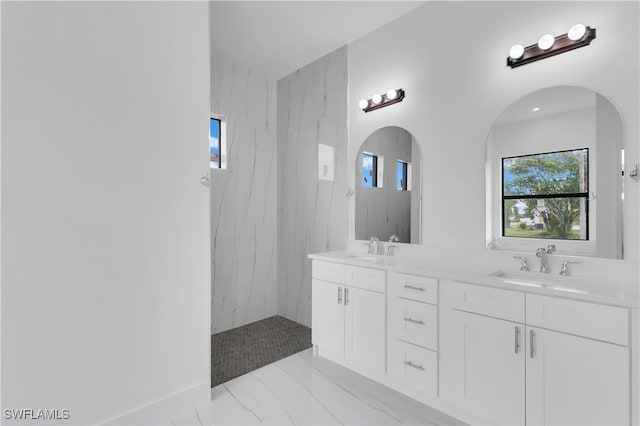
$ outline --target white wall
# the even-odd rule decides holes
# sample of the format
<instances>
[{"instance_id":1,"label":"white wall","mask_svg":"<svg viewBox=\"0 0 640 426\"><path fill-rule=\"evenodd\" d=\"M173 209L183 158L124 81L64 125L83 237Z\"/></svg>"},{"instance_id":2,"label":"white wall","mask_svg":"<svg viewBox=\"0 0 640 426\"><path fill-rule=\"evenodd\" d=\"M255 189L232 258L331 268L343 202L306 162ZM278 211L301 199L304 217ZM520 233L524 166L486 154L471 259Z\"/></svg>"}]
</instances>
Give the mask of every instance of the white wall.
<instances>
[{"instance_id":1,"label":"white wall","mask_svg":"<svg viewBox=\"0 0 640 426\"><path fill-rule=\"evenodd\" d=\"M277 311L277 216L276 99L276 83L226 61L212 56L211 83L211 112L225 115L227 123L228 170L211 170L211 213L213 266L212 333L220 332L275 315Z\"/></svg>"},{"instance_id":2,"label":"white wall","mask_svg":"<svg viewBox=\"0 0 640 426\"><path fill-rule=\"evenodd\" d=\"M591 89L610 99L622 115L628 167L638 162L639 154L639 31L637 2L430 2L349 45L349 184L356 182L353 166L361 142L377 128L392 125L404 127L412 133L420 145L423 155L423 244L434 247L483 249L485 242L485 186L484 171L486 138L494 121L507 106L528 93L550 86L572 85ZM532 44L542 33L562 34L577 21L597 28L597 37L589 46L514 69L505 66L508 49L515 43ZM625 202L625 262L638 264L639 225L638 214L640 186L628 178ZM378 111L376 115L363 113L357 106L358 99L391 87L402 87L407 93L403 102ZM349 236L354 239L354 204L350 202ZM629 278L637 282L638 274Z\"/></svg>"},{"instance_id":3,"label":"white wall","mask_svg":"<svg viewBox=\"0 0 640 426\"><path fill-rule=\"evenodd\" d=\"M391 235L399 235L400 242L409 243L411 236L412 193L408 191L400 191L396 190L397 159L412 163L412 136L406 130L396 127L385 127L368 136L360 148L356 161L357 180L355 185L356 209L356 238L366 240L373 236L378 237L382 241L388 241ZM383 158L383 187L363 187L362 182L362 156L363 150Z\"/></svg>"},{"instance_id":4,"label":"white wall","mask_svg":"<svg viewBox=\"0 0 640 426\"><path fill-rule=\"evenodd\" d=\"M107 421L156 423L209 400L210 298L208 191L198 181L208 170L209 59L207 4L198 2L2 2L2 190L2 408L68 408L71 418L54 424L90 424Z\"/></svg>"},{"instance_id":5,"label":"white wall","mask_svg":"<svg viewBox=\"0 0 640 426\"><path fill-rule=\"evenodd\" d=\"M336 50L282 79L277 82L278 159L278 314L307 326L311 326L311 264L307 254L342 249L346 248L347 220L347 50L346 46ZM318 180L318 143L334 147L335 175L333 181Z\"/></svg>"}]
</instances>

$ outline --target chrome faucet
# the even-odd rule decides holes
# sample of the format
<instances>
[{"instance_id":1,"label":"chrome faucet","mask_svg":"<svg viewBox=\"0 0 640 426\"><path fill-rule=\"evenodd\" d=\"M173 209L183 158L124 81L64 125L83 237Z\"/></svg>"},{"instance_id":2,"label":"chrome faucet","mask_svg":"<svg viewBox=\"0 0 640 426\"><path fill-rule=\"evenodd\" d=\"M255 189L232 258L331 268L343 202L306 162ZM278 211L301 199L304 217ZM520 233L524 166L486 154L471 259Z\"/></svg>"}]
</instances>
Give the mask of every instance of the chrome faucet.
<instances>
[{"instance_id":1,"label":"chrome faucet","mask_svg":"<svg viewBox=\"0 0 640 426\"><path fill-rule=\"evenodd\" d=\"M374 253L373 248L374 246L373 237L371 237L370 241L364 243L364 245L366 245L368 246L367 250L367 254L372 254Z\"/></svg>"},{"instance_id":2,"label":"chrome faucet","mask_svg":"<svg viewBox=\"0 0 640 426\"><path fill-rule=\"evenodd\" d=\"M367 254L379 254L381 245L378 238L376 237L371 237L369 241L370 242L367 242L363 243L368 246Z\"/></svg>"},{"instance_id":3,"label":"chrome faucet","mask_svg":"<svg viewBox=\"0 0 640 426\"><path fill-rule=\"evenodd\" d=\"M549 244L547 248L538 248L536 252L536 257L540 257L540 273L549 273L548 254L551 254L557 250L554 244Z\"/></svg>"},{"instance_id":4,"label":"chrome faucet","mask_svg":"<svg viewBox=\"0 0 640 426\"><path fill-rule=\"evenodd\" d=\"M520 271L530 271L527 258L523 256L513 256L514 259L520 259L522 262L520 267Z\"/></svg>"},{"instance_id":5,"label":"chrome faucet","mask_svg":"<svg viewBox=\"0 0 640 426\"><path fill-rule=\"evenodd\" d=\"M578 264L580 262L576 261L573 261L565 260L562 262L562 266L561 269L559 273L561 275L566 276L570 275L567 266L570 263L574 264Z\"/></svg>"},{"instance_id":6,"label":"chrome faucet","mask_svg":"<svg viewBox=\"0 0 640 426\"><path fill-rule=\"evenodd\" d=\"M394 252L393 248L394 249L398 247L397 246L392 244L394 242L399 242L399 236L394 234L390 236L389 241L387 246L386 255L389 256L393 256Z\"/></svg>"},{"instance_id":7,"label":"chrome faucet","mask_svg":"<svg viewBox=\"0 0 640 426\"><path fill-rule=\"evenodd\" d=\"M536 256L540 258L540 272L543 273L548 273L549 271L548 260L547 253L545 248L538 248L536 252Z\"/></svg>"}]
</instances>

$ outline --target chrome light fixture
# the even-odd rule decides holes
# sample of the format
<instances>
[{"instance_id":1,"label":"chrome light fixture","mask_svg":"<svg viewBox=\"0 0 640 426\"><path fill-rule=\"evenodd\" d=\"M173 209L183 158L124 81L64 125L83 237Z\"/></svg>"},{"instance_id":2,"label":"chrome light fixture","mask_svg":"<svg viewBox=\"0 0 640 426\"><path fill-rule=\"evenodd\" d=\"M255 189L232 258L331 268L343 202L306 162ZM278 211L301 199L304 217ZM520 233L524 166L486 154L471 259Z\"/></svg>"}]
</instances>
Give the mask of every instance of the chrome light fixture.
<instances>
[{"instance_id":1,"label":"chrome light fixture","mask_svg":"<svg viewBox=\"0 0 640 426\"><path fill-rule=\"evenodd\" d=\"M403 89L390 89L385 93L381 95L376 93L369 99L361 99L358 104L359 106L365 113L397 103L402 101L405 97L405 93Z\"/></svg>"},{"instance_id":2,"label":"chrome light fixture","mask_svg":"<svg viewBox=\"0 0 640 426\"><path fill-rule=\"evenodd\" d=\"M553 56L572 50L589 45L596 37L596 29L580 24L576 24L569 29L568 33L555 37L550 34L543 35L536 44L524 47L520 44L512 45L507 58L507 65L513 68Z\"/></svg>"}]
</instances>

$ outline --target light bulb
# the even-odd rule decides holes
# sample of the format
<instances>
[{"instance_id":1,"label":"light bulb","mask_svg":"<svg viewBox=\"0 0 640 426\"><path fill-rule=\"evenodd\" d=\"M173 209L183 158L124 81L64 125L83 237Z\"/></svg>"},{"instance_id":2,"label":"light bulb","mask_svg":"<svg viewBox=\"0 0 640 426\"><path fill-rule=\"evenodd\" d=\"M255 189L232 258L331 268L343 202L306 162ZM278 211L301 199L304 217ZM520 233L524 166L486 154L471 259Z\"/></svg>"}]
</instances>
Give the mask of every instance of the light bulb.
<instances>
[{"instance_id":1,"label":"light bulb","mask_svg":"<svg viewBox=\"0 0 640 426\"><path fill-rule=\"evenodd\" d=\"M538 43L538 47L542 50L547 50L551 48L555 42L555 38L553 35L549 34L545 34L539 39Z\"/></svg>"},{"instance_id":2,"label":"light bulb","mask_svg":"<svg viewBox=\"0 0 640 426\"><path fill-rule=\"evenodd\" d=\"M374 94L371 99L372 103L377 105L378 104L382 101L382 98L380 94Z\"/></svg>"},{"instance_id":3,"label":"light bulb","mask_svg":"<svg viewBox=\"0 0 640 426\"><path fill-rule=\"evenodd\" d=\"M397 98L398 94L397 90L395 89L391 89L386 92L386 96L388 100L393 100Z\"/></svg>"},{"instance_id":4,"label":"light bulb","mask_svg":"<svg viewBox=\"0 0 640 426\"><path fill-rule=\"evenodd\" d=\"M585 35L586 31L586 27L582 24L577 24L573 26L572 26L568 32L568 38L573 41L575 41L579 40Z\"/></svg>"},{"instance_id":5,"label":"light bulb","mask_svg":"<svg viewBox=\"0 0 640 426\"><path fill-rule=\"evenodd\" d=\"M358 104L361 109L365 109L369 104L369 102L365 99L361 99Z\"/></svg>"},{"instance_id":6,"label":"light bulb","mask_svg":"<svg viewBox=\"0 0 640 426\"><path fill-rule=\"evenodd\" d=\"M518 59L522 57L524 53L524 49L523 45L519 44L514 44L509 51L509 56L513 59Z\"/></svg>"}]
</instances>

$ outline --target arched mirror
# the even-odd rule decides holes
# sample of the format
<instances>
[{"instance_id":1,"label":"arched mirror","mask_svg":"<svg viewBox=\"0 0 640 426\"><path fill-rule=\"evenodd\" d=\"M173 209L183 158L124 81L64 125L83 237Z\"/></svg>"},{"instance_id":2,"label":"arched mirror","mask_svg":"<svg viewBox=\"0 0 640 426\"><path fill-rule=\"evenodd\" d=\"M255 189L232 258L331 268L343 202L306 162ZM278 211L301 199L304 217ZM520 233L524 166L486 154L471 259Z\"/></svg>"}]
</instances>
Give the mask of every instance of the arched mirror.
<instances>
[{"instance_id":1,"label":"arched mirror","mask_svg":"<svg viewBox=\"0 0 640 426\"><path fill-rule=\"evenodd\" d=\"M624 191L622 175L624 156L622 119L614 105L602 95L588 89L568 86L560 86L540 90L525 96L508 107L495 122L487 139L487 248L535 252L536 248L554 244L559 254L612 258L623 258L623 211Z\"/></svg>"},{"instance_id":2,"label":"arched mirror","mask_svg":"<svg viewBox=\"0 0 640 426\"><path fill-rule=\"evenodd\" d=\"M420 150L411 133L401 127L389 126L377 130L366 139L360 148L356 161L355 237L362 240L376 237L383 241L388 241L391 236L396 235L401 243L420 243L421 227L421 155Z\"/></svg>"}]
</instances>

